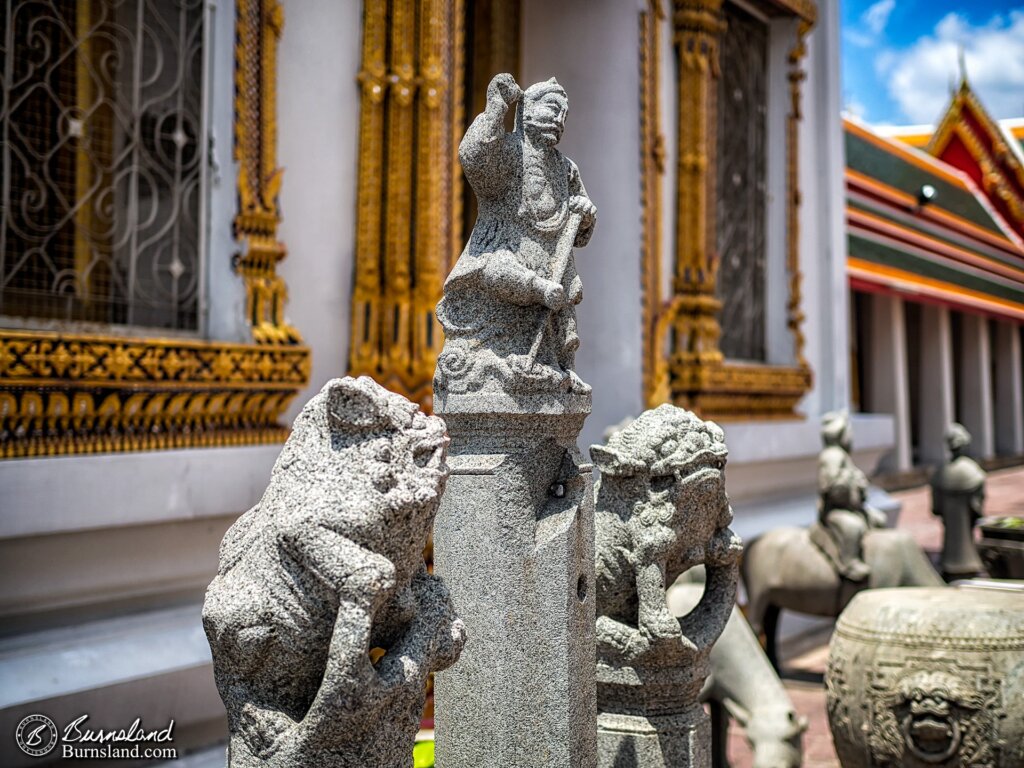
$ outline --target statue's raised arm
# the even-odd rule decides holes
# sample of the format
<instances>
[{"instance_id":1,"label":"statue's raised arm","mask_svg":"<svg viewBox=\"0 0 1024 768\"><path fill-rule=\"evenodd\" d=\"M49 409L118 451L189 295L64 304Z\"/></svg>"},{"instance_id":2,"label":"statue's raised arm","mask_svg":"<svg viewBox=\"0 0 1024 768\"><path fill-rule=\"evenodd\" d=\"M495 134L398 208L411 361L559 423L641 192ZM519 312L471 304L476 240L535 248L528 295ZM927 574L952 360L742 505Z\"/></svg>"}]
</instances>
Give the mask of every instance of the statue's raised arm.
<instances>
[{"instance_id":1,"label":"statue's raised arm","mask_svg":"<svg viewBox=\"0 0 1024 768\"><path fill-rule=\"evenodd\" d=\"M553 78L522 91L510 74L499 74L489 83L485 110L475 118L460 144L459 155L465 175L478 200L478 217L467 246L447 280L437 314L446 338L435 376L435 394L489 391L506 393L571 392L587 395L590 389L574 373L574 356L579 344L574 308L582 299L582 284L576 271L572 248L587 245L596 221L596 208L586 194L577 166L557 149L569 107L565 91ZM511 106L516 105L515 129L510 134L504 130L504 117Z\"/></svg>"}]
</instances>

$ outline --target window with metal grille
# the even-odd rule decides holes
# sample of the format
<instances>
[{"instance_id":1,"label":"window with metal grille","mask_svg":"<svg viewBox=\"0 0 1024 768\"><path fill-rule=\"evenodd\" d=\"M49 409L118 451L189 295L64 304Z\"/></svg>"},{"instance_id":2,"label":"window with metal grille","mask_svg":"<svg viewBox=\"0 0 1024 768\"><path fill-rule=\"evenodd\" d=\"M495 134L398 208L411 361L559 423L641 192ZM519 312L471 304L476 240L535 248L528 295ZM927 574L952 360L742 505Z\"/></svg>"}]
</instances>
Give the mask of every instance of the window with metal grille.
<instances>
[{"instance_id":1,"label":"window with metal grille","mask_svg":"<svg viewBox=\"0 0 1024 768\"><path fill-rule=\"evenodd\" d=\"M723 13L727 26L720 43L720 67L718 107L717 194L717 244L720 261L716 285L717 296L722 303L720 348L728 359L762 361L766 360L766 169L768 25L734 3L724 3Z\"/></svg>"},{"instance_id":2,"label":"window with metal grille","mask_svg":"<svg viewBox=\"0 0 1024 768\"><path fill-rule=\"evenodd\" d=\"M177 330L197 330L202 289L203 220L205 216L204 37L204 0L6 0L0 28L2 195L0 202L0 317L82 321Z\"/></svg>"}]
</instances>

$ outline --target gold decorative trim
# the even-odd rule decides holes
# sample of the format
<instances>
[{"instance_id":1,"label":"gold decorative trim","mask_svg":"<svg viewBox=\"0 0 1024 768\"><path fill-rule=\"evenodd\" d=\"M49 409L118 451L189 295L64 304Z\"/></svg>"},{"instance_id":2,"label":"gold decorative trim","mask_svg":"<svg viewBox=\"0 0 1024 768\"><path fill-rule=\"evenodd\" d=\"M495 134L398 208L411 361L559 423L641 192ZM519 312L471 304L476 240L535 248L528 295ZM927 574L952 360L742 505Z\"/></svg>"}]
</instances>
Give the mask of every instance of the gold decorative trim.
<instances>
[{"instance_id":1,"label":"gold decorative trim","mask_svg":"<svg viewBox=\"0 0 1024 768\"><path fill-rule=\"evenodd\" d=\"M259 343L298 344L302 341L299 332L284 321L284 308L287 298L287 285L276 272L277 264L285 258L287 251L276 235L280 217L278 199L283 171L276 164L276 81L277 47L283 28L283 10L279 0L237 0L235 63L235 131L234 158L239 164L238 186L239 211L234 221L234 235L240 242L241 250L236 259L236 269L245 282L247 301L246 309L254 340Z\"/></svg>"},{"instance_id":2,"label":"gold decorative trim","mask_svg":"<svg viewBox=\"0 0 1024 768\"><path fill-rule=\"evenodd\" d=\"M308 383L310 358L306 347L233 344L173 339L140 339L65 333L0 330L0 458L253 444L283 441L289 430L278 421L296 393Z\"/></svg>"},{"instance_id":3,"label":"gold decorative trim","mask_svg":"<svg viewBox=\"0 0 1024 768\"><path fill-rule=\"evenodd\" d=\"M1001 133L964 80L939 126L925 150L934 157L940 157L953 139L958 138L981 170L983 188L988 195L1003 202L1020 227L1024 227L1024 200L1008 184L1004 169L1010 173L1020 188L1024 191L1024 170L1006 143ZM993 147L990 153L971 125L961 118L965 107L969 107L978 123L985 127Z\"/></svg>"},{"instance_id":4,"label":"gold decorative trim","mask_svg":"<svg viewBox=\"0 0 1024 768\"><path fill-rule=\"evenodd\" d=\"M805 355L805 338L802 327L805 316L802 309L802 273L800 267L800 216L801 194L799 186L799 127L803 117L802 108L802 84L806 76L801 64L806 54L806 36L812 27L813 21L802 20L798 23L796 44L788 53L789 70L787 76L789 84L790 108L786 123L786 151L787 155L786 188L786 268L789 281L789 295L787 301L787 326L793 336L795 357L800 368L809 370Z\"/></svg>"},{"instance_id":5,"label":"gold decorative trim","mask_svg":"<svg viewBox=\"0 0 1024 768\"><path fill-rule=\"evenodd\" d=\"M769 0L770 3L778 8L785 13L796 16L809 26L813 26L817 22L818 9L815 0Z\"/></svg>"},{"instance_id":6,"label":"gold decorative trim","mask_svg":"<svg viewBox=\"0 0 1024 768\"><path fill-rule=\"evenodd\" d=\"M641 211L643 235L641 262L642 314L642 342L644 354L642 381L644 400L647 407L653 407L670 399L668 362L666 357L668 324L664 322L661 304L662 284L662 184L665 171L665 154L664 137L661 131L660 62L660 25L666 17L660 0L650 0L648 9L640 13L640 61Z\"/></svg>"},{"instance_id":7,"label":"gold decorative trim","mask_svg":"<svg viewBox=\"0 0 1024 768\"><path fill-rule=\"evenodd\" d=\"M354 282L349 363L350 375L369 375L384 385L430 407L432 375L444 336L433 313L455 249L458 230L452 204L458 187L453 165L437 162L438 157L456 157L460 97L461 41L464 34L462 0L368 0L364 5L362 66L358 79L361 85L360 148Z\"/></svg>"},{"instance_id":8,"label":"gold decorative trim","mask_svg":"<svg viewBox=\"0 0 1024 768\"><path fill-rule=\"evenodd\" d=\"M239 211L233 227L243 249L236 262L247 289L247 309L256 345L182 339L149 339L81 333L0 329L0 454L2 458L255 444L284 441L289 429L279 421L292 400L309 381L310 356L297 331L283 321L286 287L275 268L287 251L276 238L281 171L276 165L276 48L284 20L278 0L238 0L236 26L235 158L239 164Z\"/></svg>"},{"instance_id":9,"label":"gold decorative trim","mask_svg":"<svg viewBox=\"0 0 1024 768\"><path fill-rule=\"evenodd\" d=\"M726 363L720 366L690 368L684 380L677 383L681 394L676 403L700 413L705 417L724 421L748 419L793 419L795 407L811 385L811 372L806 368Z\"/></svg>"},{"instance_id":10,"label":"gold decorative trim","mask_svg":"<svg viewBox=\"0 0 1024 768\"><path fill-rule=\"evenodd\" d=\"M786 321L794 339L795 366L779 366L725 362L719 346L720 328L717 317L722 304L715 296L717 273L714 178L717 148L717 79L719 75L719 37L726 27L722 17L723 0L674 0L674 40L678 61L678 140L676 244L673 296L652 325L656 332L652 344L655 353L665 354L658 342L670 333L672 350L668 362L669 393L672 401L714 418L794 418L796 405L812 384L812 375L805 359L799 247L799 124L802 117L800 95L804 74L799 65L806 53L805 38L816 17L817 6L808 0L781 0L773 4L800 17L797 40L788 57L791 107L787 118L786 137L787 234L786 266L789 283ZM647 375L655 379L662 364L646 358ZM645 290L651 290L649 257L645 238ZM649 406L658 401L659 392L649 383L645 392ZM654 302L645 296L645 310Z\"/></svg>"}]
</instances>

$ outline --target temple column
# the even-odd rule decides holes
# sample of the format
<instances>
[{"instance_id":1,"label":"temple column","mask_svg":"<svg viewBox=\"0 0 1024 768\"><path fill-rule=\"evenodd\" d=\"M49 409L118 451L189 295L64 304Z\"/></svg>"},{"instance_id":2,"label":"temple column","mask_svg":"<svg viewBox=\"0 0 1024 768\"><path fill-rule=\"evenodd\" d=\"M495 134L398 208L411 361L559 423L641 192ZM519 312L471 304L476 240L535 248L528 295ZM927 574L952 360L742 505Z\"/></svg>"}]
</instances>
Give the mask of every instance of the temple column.
<instances>
[{"instance_id":1,"label":"temple column","mask_svg":"<svg viewBox=\"0 0 1024 768\"><path fill-rule=\"evenodd\" d=\"M720 364L723 359L719 346L720 329L717 316L722 304L715 296L715 220L714 168L717 130L717 101L718 43L725 26L721 16L722 0L677 0L674 4L674 42L679 59L678 92L676 258L673 291L676 297L672 321L674 344L671 359L672 374L676 383L686 382L680 389L697 389L696 383L686 381L708 364Z\"/></svg>"},{"instance_id":2,"label":"temple column","mask_svg":"<svg viewBox=\"0 0 1024 768\"><path fill-rule=\"evenodd\" d=\"M995 448L998 454L1019 455L1024 453L1024 372L1022 368L1021 339L1018 324L999 321L996 325L995 352Z\"/></svg>"},{"instance_id":3,"label":"temple column","mask_svg":"<svg viewBox=\"0 0 1024 768\"><path fill-rule=\"evenodd\" d=\"M869 403L872 411L892 414L895 422L895 445L893 453L884 459L882 467L889 471L906 471L912 467L906 333L902 298L876 294L870 297L870 326L871 330L870 359L871 370L867 372L867 382L869 390Z\"/></svg>"},{"instance_id":4,"label":"temple column","mask_svg":"<svg viewBox=\"0 0 1024 768\"><path fill-rule=\"evenodd\" d=\"M944 434L950 423L955 420L955 406L952 338L949 308L943 306L921 305L921 316L920 381L918 392L920 427L919 463L929 465L941 465L945 460L945 447Z\"/></svg>"},{"instance_id":5,"label":"temple column","mask_svg":"<svg viewBox=\"0 0 1024 768\"><path fill-rule=\"evenodd\" d=\"M971 454L977 458L990 458L995 454L992 374L991 369L991 355L988 320L984 316L964 313L962 317L960 345L960 377L961 387L957 393L960 421L972 436Z\"/></svg>"}]
</instances>

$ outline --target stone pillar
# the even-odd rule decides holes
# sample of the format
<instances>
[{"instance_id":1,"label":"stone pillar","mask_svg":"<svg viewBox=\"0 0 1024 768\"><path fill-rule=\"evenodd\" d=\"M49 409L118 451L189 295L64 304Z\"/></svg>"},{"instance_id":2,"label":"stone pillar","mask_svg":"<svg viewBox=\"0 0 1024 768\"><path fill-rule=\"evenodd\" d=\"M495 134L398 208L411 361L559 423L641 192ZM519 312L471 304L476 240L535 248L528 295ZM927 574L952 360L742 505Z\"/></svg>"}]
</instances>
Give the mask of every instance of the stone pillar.
<instances>
[{"instance_id":1,"label":"stone pillar","mask_svg":"<svg viewBox=\"0 0 1024 768\"><path fill-rule=\"evenodd\" d=\"M869 405L872 411L892 414L895 422L896 442L893 454L883 459L883 467L890 471L906 471L912 467L907 364L906 333L902 298L879 294L870 296L870 325L872 337L870 341L870 370L866 373L869 392Z\"/></svg>"},{"instance_id":2,"label":"stone pillar","mask_svg":"<svg viewBox=\"0 0 1024 768\"><path fill-rule=\"evenodd\" d=\"M995 364L995 414L996 420L995 449L999 454L1010 455L1019 455L1024 453L1024 371L1022 360L1020 334L1019 326L1015 323L1001 322L996 323Z\"/></svg>"},{"instance_id":3,"label":"stone pillar","mask_svg":"<svg viewBox=\"0 0 1024 768\"><path fill-rule=\"evenodd\" d=\"M919 463L938 466L945 462L944 433L955 418L954 379L951 326L949 309L943 306L921 305L921 347L918 351L920 368L919 401L920 436Z\"/></svg>"},{"instance_id":4,"label":"stone pillar","mask_svg":"<svg viewBox=\"0 0 1024 768\"><path fill-rule=\"evenodd\" d=\"M589 466L583 466L575 441L590 408L589 397L553 398L525 404L500 395L438 396L437 411L446 420L451 438L451 474L435 526L434 553L436 571L447 583L470 636L463 662L435 680L436 750L441 768L471 768L593 765L595 751L594 612L593 587L593 498Z\"/></svg>"},{"instance_id":5,"label":"stone pillar","mask_svg":"<svg viewBox=\"0 0 1024 768\"><path fill-rule=\"evenodd\" d=\"M434 408L449 426L451 475L435 523L433 560L465 622L468 641L461 663L435 680L436 757L439 768L593 768L596 762L595 612L593 495L589 467L584 465L575 441L591 408L591 390L574 372L574 353L580 342L576 332L575 306L582 298L582 284L574 265L573 249L587 244L596 222L596 208L586 195L577 167L555 151L569 106L566 92L553 78L523 91L509 74L500 74L488 86L486 108L473 122L460 144L460 161L478 200L478 217L471 240L445 283L437 315L446 335L434 378ZM505 113L515 106L516 131L504 130Z\"/></svg>"},{"instance_id":6,"label":"stone pillar","mask_svg":"<svg viewBox=\"0 0 1024 768\"><path fill-rule=\"evenodd\" d=\"M972 455L977 458L988 458L994 455L994 433L993 392L991 370L991 356L988 320L984 316L966 313L962 315L960 346L960 376L961 388L957 393L961 423L973 436Z\"/></svg>"}]
</instances>

